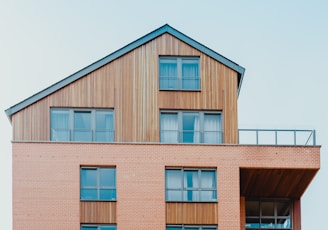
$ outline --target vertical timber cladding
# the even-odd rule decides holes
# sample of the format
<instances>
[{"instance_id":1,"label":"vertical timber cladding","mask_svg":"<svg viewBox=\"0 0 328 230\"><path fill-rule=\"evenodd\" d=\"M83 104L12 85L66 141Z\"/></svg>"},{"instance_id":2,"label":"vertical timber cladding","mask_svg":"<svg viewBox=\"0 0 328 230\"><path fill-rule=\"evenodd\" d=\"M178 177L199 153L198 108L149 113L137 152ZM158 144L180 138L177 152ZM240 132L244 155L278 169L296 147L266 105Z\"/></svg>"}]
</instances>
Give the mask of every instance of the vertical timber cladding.
<instances>
[{"instance_id":1,"label":"vertical timber cladding","mask_svg":"<svg viewBox=\"0 0 328 230\"><path fill-rule=\"evenodd\" d=\"M201 92L162 91L159 91L158 98L158 109L174 109L207 110L222 111L223 120L224 143L238 143L237 105L238 89L238 77L236 72L197 50L196 50L184 43L168 35L164 35L160 38L165 40L166 49L161 51L158 55L170 55L193 56L200 56L200 62ZM162 40L158 39L158 43Z\"/></svg>"},{"instance_id":2,"label":"vertical timber cladding","mask_svg":"<svg viewBox=\"0 0 328 230\"><path fill-rule=\"evenodd\" d=\"M117 213L116 202L111 202L105 201L107 202L91 201L81 201L80 204L80 222L82 223L91 224L89 223L98 224L112 224L116 223L116 217Z\"/></svg>"},{"instance_id":3,"label":"vertical timber cladding","mask_svg":"<svg viewBox=\"0 0 328 230\"><path fill-rule=\"evenodd\" d=\"M237 143L237 73L225 66L169 34L164 34L119 58L94 71L13 115L13 140L50 140L50 107L59 107L100 108L114 108L115 114L115 141L120 142L159 142L159 109L219 110L223 112L224 143ZM158 70L158 58L161 55L186 56L200 56L201 92L159 91Z\"/></svg>"},{"instance_id":4,"label":"vertical timber cladding","mask_svg":"<svg viewBox=\"0 0 328 230\"><path fill-rule=\"evenodd\" d=\"M166 202L166 224L186 224L209 225L218 225L218 203L207 203L179 202Z\"/></svg>"},{"instance_id":5,"label":"vertical timber cladding","mask_svg":"<svg viewBox=\"0 0 328 230\"><path fill-rule=\"evenodd\" d=\"M113 70L112 65L107 65L68 85L54 93L49 95L41 100L20 111L12 116L13 134L13 140L50 140L50 108L55 107L65 107L88 108L114 108L114 77L110 74Z\"/></svg>"}]
</instances>

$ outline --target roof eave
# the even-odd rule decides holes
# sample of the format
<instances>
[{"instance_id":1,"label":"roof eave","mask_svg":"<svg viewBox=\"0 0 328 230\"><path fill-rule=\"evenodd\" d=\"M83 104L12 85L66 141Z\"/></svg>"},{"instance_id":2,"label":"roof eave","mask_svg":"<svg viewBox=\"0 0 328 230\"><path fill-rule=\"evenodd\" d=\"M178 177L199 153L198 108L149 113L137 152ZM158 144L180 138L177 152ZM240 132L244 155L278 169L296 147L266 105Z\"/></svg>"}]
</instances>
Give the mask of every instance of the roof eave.
<instances>
[{"instance_id":1,"label":"roof eave","mask_svg":"<svg viewBox=\"0 0 328 230\"><path fill-rule=\"evenodd\" d=\"M24 108L49 95L71 83L90 73L114 60L136 48L142 45L146 42L153 39L162 34L165 33L165 27L168 25L164 25L158 29L142 37L118 50L95 62L77 72L54 84L41 91L18 103L5 110L5 112L9 118L14 114Z\"/></svg>"}]
</instances>

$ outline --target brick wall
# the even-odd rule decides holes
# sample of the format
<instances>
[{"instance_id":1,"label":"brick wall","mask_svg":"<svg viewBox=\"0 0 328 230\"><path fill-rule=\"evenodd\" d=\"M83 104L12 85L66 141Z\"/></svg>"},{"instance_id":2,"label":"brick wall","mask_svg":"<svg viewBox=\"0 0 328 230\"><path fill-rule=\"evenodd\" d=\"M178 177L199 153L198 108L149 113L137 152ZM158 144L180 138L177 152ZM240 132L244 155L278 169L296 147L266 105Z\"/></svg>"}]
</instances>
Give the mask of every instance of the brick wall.
<instances>
[{"instance_id":1,"label":"brick wall","mask_svg":"<svg viewBox=\"0 0 328 230\"><path fill-rule=\"evenodd\" d=\"M13 142L13 230L39 230L43 229L80 230L79 214L80 170L80 165L97 166L116 166L117 172L117 224L118 230L165 229L165 166L217 167L218 201L218 226L220 230L235 230L241 228L240 211L239 167L297 168L318 169L320 165L320 147L258 146L222 145L218 146L204 145L175 145L153 144L119 144L55 143L46 142L40 143Z\"/></svg>"}]
</instances>

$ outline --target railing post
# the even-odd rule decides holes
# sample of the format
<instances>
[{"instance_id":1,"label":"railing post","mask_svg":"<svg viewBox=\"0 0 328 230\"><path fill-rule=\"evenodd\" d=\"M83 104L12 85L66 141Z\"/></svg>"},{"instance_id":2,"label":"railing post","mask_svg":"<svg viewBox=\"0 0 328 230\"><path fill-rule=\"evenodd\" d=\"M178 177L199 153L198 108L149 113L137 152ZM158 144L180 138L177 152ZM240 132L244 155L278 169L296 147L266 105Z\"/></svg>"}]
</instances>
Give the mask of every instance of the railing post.
<instances>
[{"instance_id":1,"label":"railing post","mask_svg":"<svg viewBox=\"0 0 328 230\"><path fill-rule=\"evenodd\" d=\"M239 139L240 135L240 129L238 129L238 132L237 143L240 144L240 137ZM222 142L223 144L223 139ZM221 134L221 136L222 136L222 135ZM222 139L222 138L221 137L221 139Z\"/></svg>"},{"instance_id":2,"label":"railing post","mask_svg":"<svg viewBox=\"0 0 328 230\"><path fill-rule=\"evenodd\" d=\"M258 128L256 131L256 144L258 145L259 144L258 141Z\"/></svg>"},{"instance_id":3,"label":"railing post","mask_svg":"<svg viewBox=\"0 0 328 230\"><path fill-rule=\"evenodd\" d=\"M316 130L313 130L313 144L315 147L316 143Z\"/></svg>"},{"instance_id":4,"label":"railing post","mask_svg":"<svg viewBox=\"0 0 328 230\"><path fill-rule=\"evenodd\" d=\"M296 130L294 130L294 145L296 145Z\"/></svg>"},{"instance_id":5,"label":"railing post","mask_svg":"<svg viewBox=\"0 0 328 230\"><path fill-rule=\"evenodd\" d=\"M278 143L278 137L277 130L275 130L275 145L279 144Z\"/></svg>"}]
</instances>

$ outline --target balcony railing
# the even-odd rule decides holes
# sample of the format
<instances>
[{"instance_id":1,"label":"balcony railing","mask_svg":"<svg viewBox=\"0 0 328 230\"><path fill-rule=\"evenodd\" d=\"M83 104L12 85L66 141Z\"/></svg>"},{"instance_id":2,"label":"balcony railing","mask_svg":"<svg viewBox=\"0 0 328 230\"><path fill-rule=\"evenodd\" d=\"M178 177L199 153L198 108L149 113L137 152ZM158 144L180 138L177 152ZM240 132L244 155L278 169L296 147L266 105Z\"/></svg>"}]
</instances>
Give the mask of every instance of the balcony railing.
<instances>
[{"instance_id":1,"label":"balcony railing","mask_svg":"<svg viewBox=\"0 0 328 230\"><path fill-rule=\"evenodd\" d=\"M217 144L222 144L222 132L220 131L205 131L185 130L161 130L161 134L160 141L163 143L198 143Z\"/></svg>"},{"instance_id":2,"label":"balcony railing","mask_svg":"<svg viewBox=\"0 0 328 230\"><path fill-rule=\"evenodd\" d=\"M316 146L316 134L315 130L299 130L277 129L239 129L239 144L243 144L266 145L298 145L302 146L311 145Z\"/></svg>"}]
</instances>

